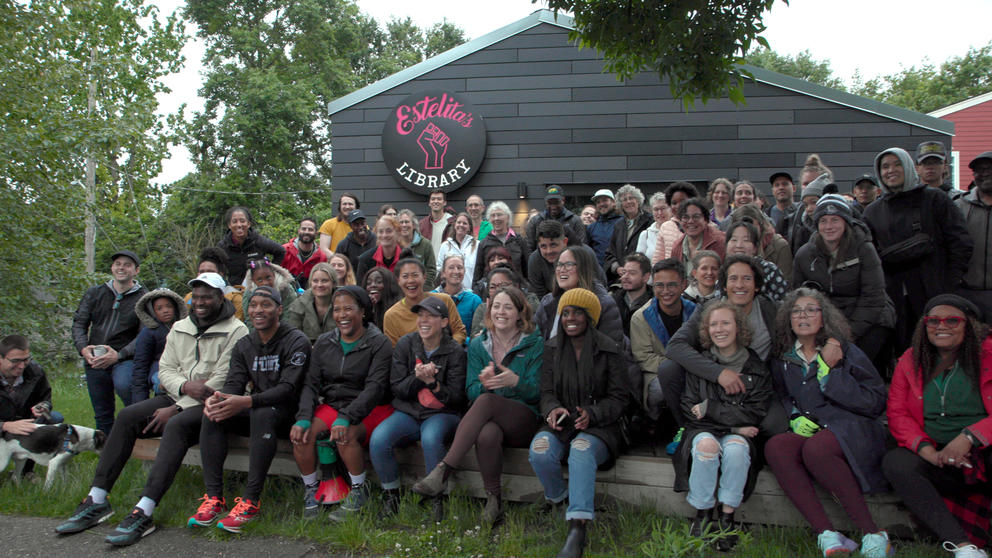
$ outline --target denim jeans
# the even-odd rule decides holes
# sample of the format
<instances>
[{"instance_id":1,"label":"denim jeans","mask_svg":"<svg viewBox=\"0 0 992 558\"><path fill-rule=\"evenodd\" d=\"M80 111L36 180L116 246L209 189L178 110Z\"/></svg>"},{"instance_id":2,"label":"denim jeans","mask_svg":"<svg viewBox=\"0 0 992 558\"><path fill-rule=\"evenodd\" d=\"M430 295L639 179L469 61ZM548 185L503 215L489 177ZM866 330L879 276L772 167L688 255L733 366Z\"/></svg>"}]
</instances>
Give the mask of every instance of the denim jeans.
<instances>
[{"instance_id":1,"label":"denim jeans","mask_svg":"<svg viewBox=\"0 0 992 558\"><path fill-rule=\"evenodd\" d=\"M452 439L460 419L458 415L447 413L439 413L420 421L405 413L395 410L391 415L376 427L372 434L369 444L370 459L384 489L400 488L399 468L393 454L393 449L398 446L404 446L420 439L423 452L426 472L429 473L441 460L447 451L446 446Z\"/></svg>"},{"instance_id":2,"label":"denim jeans","mask_svg":"<svg viewBox=\"0 0 992 558\"><path fill-rule=\"evenodd\" d=\"M741 503L751 461L749 446L745 438L739 435L731 434L718 438L707 432L696 434L692 441L692 460L687 499L688 503L698 510L714 508L717 498L721 504L737 509ZM718 443L719 451L712 453L701 451L698 446L704 440L714 440ZM719 489L714 498L719 479Z\"/></svg>"},{"instance_id":3,"label":"denim jeans","mask_svg":"<svg viewBox=\"0 0 992 558\"><path fill-rule=\"evenodd\" d=\"M567 450L567 458L569 477L566 487L561 465L566 452L565 444L549 431L541 431L534 438L529 449L529 460L544 489L546 499L556 503L561 502L568 494L569 504L566 513L566 520L578 519L589 520L594 519L595 474L599 466L609 458L609 450L605 443L596 436L581 432L571 441Z\"/></svg>"},{"instance_id":4,"label":"denim jeans","mask_svg":"<svg viewBox=\"0 0 992 558\"><path fill-rule=\"evenodd\" d=\"M94 369L88 365L84 366L88 391L94 411L95 422L98 429L109 435L114 422L115 406L114 392L120 397L125 407L131 403L131 378L133 370L134 361L130 359L119 362L109 369Z\"/></svg>"}]
</instances>

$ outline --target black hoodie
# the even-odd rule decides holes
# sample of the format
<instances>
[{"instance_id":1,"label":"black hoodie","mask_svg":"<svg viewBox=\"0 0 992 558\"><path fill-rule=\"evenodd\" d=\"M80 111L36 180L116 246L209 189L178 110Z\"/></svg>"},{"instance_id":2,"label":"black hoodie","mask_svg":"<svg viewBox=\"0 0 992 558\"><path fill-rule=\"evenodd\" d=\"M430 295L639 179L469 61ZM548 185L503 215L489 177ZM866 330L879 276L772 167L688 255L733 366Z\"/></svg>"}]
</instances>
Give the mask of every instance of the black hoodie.
<instances>
[{"instance_id":1,"label":"black hoodie","mask_svg":"<svg viewBox=\"0 0 992 558\"><path fill-rule=\"evenodd\" d=\"M264 406L276 406L295 410L309 360L311 349L309 341L301 331L281 322L269 343L263 343L257 331L253 331L239 340L233 350L229 370L221 392L237 395L248 393L251 397L253 408Z\"/></svg>"}]
</instances>

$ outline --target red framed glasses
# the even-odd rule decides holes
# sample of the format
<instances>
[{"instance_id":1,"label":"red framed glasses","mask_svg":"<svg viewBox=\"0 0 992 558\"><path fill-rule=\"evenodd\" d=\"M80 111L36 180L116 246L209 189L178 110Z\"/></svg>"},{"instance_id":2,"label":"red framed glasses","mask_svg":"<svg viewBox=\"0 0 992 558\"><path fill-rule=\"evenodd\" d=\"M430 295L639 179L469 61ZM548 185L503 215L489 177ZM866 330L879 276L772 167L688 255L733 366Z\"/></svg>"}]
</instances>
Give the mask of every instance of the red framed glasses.
<instances>
[{"instance_id":1,"label":"red framed glasses","mask_svg":"<svg viewBox=\"0 0 992 558\"><path fill-rule=\"evenodd\" d=\"M941 325L943 325L949 328L955 328L963 324L965 320L965 317L954 316L948 317L926 316L924 318L924 322L927 327L934 329Z\"/></svg>"}]
</instances>

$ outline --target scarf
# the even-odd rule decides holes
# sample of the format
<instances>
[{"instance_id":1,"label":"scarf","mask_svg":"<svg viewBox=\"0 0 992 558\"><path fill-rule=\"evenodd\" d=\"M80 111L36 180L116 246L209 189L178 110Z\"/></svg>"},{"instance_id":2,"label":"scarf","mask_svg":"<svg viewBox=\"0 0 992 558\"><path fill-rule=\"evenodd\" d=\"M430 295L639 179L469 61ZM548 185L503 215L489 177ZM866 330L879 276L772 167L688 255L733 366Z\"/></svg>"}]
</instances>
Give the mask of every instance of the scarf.
<instances>
[{"instance_id":1,"label":"scarf","mask_svg":"<svg viewBox=\"0 0 992 558\"><path fill-rule=\"evenodd\" d=\"M399 245L395 245L393 254L390 265L386 265L384 259L384 255L382 246L378 246L375 251L372 258L376 265L376 266L388 268L392 272L396 264L399 260L400 249Z\"/></svg>"},{"instance_id":2,"label":"scarf","mask_svg":"<svg viewBox=\"0 0 992 558\"><path fill-rule=\"evenodd\" d=\"M562 405L570 412L574 412L574 407L586 405L591 402L595 394L595 378L593 377L594 329L590 325L583 337L582 343L581 358L577 361L571 337L563 333L558 337L561 341L557 347L558 355L557 361L559 365L552 371L556 393Z\"/></svg>"},{"instance_id":3,"label":"scarf","mask_svg":"<svg viewBox=\"0 0 992 558\"><path fill-rule=\"evenodd\" d=\"M739 372L742 370L749 357L749 353L747 347L739 347L737 351L732 355L726 357L715 345L710 347L710 353L714 361L734 371Z\"/></svg>"}]
</instances>

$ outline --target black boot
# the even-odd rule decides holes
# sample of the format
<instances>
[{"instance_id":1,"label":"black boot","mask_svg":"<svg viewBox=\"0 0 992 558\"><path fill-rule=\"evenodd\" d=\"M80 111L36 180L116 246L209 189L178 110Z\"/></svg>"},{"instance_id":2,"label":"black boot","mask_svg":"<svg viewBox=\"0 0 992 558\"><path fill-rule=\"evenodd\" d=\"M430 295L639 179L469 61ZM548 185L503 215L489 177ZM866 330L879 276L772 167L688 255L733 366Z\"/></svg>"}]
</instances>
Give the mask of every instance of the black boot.
<instances>
[{"instance_id":1,"label":"black boot","mask_svg":"<svg viewBox=\"0 0 992 558\"><path fill-rule=\"evenodd\" d=\"M439 496L432 498L432 513L434 522L440 522L444 520L445 514L445 505L446 495L439 495Z\"/></svg>"},{"instance_id":2,"label":"black boot","mask_svg":"<svg viewBox=\"0 0 992 558\"><path fill-rule=\"evenodd\" d=\"M398 489L385 489L383 492L382 508L379 514L379 520L389 520L398 512L400 501L400 494Z\"/></svg>"},{"instance_id":3,"label":"black boot","mask_svg":"<svg viewBox=\"0 0 992 558\"><path fill-rule=\"evenodd\" d=\"M583 554L586 543L586 520L569 520L569 528L565 542L559 553L557 554L557 558L581 558Z\"/></svg>"},{"instance_id":4,"label":"black boot","mask_svg":"<svg viewBox=\"0 0 992 558\"><path fill-rule=\"evenodd\" d=\"M712 513L712 507L711 509L697 510L696 514L691 523L689 535L693 537L701 537L704 533L708 532L711 521Z\"/></svg>"},{"instance_id":5,"label":"black boot","mask_svg":"<svg viewBox=\"0 0 992 558\"><path fill-rule=\"evenodd\" d=\"M739 537L736 532L737 527L734 518L734 512L727 513L720 511L718 522L721 533L720 537L716 542L717 551L728 552L734 549L738 542Z\"/></svg>"},{"instance_id":6,"label":"black boot","mask_svg":"<svg viewBox=\"0 0 992 558\"><path fill-rule=\"evenodd\" d=\"M504 517L504 511L502 503L501 495L497 493L498 494L487 494L487 500L485 505L483 517L485 521L495 527L503 523Z\"/></svg>"}]
</instances>

